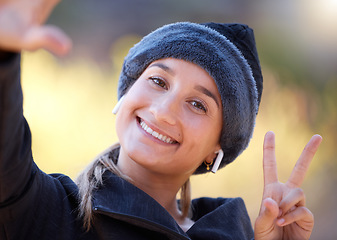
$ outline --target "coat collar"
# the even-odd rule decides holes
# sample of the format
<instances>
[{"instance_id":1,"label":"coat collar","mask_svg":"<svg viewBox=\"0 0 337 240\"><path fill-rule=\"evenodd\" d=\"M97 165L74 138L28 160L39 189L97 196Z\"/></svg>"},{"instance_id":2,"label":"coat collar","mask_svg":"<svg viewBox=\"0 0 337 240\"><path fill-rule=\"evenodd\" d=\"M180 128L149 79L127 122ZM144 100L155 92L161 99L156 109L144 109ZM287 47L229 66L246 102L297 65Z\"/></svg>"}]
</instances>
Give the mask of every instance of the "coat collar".
<instances>
[{"instance_id":1,"label":"coat collar","mask_svg":"<svg viewBox=\"0 0 337 240\"><path fill-rule=\"evenodd\" d=\"M103 214L112 218L164 234L170 239L231 239L235 236L235 239L253 239L253 232L250 220L246 210L244 202L241 198L201 198L193 200L192 204L194 225L185 233L179 226L171 215L156 201L146 193L130 183L108 171L103 175L103 185L94 192L93 210L95 214Z\"/></svg>"},{"instance_id":2,"label":"coat collar","mask_svg":"<svg viewBox=\"0 0 337 240\"><path fill-rule=\"evenodd\" d=\"M181 239L189 239L188 235L182 230L170 214L155 200L143 191L125 180L108 171L106 171L103 176L103 186L102 186L94 192L94 196L93 207L94 213L104 214L117 219L136 225L156 230L160 232L165 231L170 234L174 235L178 234Z\"/></svg>"}]
</instances>

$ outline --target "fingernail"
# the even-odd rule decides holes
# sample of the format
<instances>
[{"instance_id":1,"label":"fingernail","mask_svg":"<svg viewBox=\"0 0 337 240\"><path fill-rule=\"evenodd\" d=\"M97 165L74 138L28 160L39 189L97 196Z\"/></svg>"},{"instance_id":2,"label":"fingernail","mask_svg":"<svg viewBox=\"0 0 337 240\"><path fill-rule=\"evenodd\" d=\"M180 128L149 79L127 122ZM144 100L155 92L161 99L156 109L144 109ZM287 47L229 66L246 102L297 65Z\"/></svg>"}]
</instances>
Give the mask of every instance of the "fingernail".
<instances>
[{"instance_id":1,"label":"fingernail","mask_svg":"<svg viewBox=\"0 0 337 240\"><path fill-rule=\"evenodd\" d=\"M282 219L277 220L277 224L281 226L285 223L285 219L284 218L280 218Z\"/></svg>"}]
</instances>

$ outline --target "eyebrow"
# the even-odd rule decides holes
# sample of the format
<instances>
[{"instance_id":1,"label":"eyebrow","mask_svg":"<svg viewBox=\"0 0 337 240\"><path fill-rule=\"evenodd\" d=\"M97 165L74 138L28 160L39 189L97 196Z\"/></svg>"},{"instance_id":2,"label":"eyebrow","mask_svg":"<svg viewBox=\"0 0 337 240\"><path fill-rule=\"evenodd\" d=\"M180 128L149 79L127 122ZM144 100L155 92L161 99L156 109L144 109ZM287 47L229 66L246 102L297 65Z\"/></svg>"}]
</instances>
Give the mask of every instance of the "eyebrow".
<instances>
[{"instance_id":1,"label":"eyebrow","mask_svg":"<svg viewBox=\"0 0 337 240\"><path fill-rule=\"evenodd\" d=\"M198 85L195 87L195 91L196 90L208 96L214 100L218 107L219 109L220 105L215 95L210 91L206 88L200 85Z\"/></svg>"},{"instance_id":2,"label":"eyebrow","mask_svg":"<svg viewBox=\"0 0 337 240\"><path fill-rule=\"evenodd\" d=\"M158 67L167 72L171 75L174 75L175 74L173 70L164 64L160 63L154 63L150 65L149 68L154 67Z\"/></svg>"}]
</instances>

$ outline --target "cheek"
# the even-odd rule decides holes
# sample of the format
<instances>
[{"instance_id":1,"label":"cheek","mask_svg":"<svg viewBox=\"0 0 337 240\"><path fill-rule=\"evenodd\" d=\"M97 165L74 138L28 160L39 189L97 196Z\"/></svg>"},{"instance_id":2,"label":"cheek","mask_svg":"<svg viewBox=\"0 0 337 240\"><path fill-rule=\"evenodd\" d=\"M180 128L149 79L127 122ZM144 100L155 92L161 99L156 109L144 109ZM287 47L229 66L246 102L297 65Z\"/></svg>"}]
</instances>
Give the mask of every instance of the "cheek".
<instances>
[{"instance_id":1,"label":"cheek","mask_svg":"<svg viewBox=\"0 0 337 240\"><path fill-rule=\"evenodd\" d=\"M140 79L135 82L125 95L125 103L126 101L125 107L130 108L134 108L146 101L147 98L149 94L147 94L149 91L147 84L146 86L146 81Z\"/></svg>"},{"instance_id":2,"label":"cheek","mask_svg":"<svg viewBox=\"0 0 337 240\"><path fill-rule=\"evenodd\" d=\"M218 118L217 120L207 119L209 120L194 121L192 120L188 122L185 126L187 131L184 133L188 135L192 145L197 146L197 152L203 156L203 157L208 155L210 153L214 152L216 147L219 143L221 131L222 126Z\"/></svg>"},{"instance_id":3,"label":"cheek","mask_svg":"<svg viewBox=\"0 0 337 240\"><path fill-rule=\"evenodd\" d=\"M122 140L123 134L129 130L131 131L130 127L130 123L133 123L135 120L137 110L143 108L147 103L147 96L146 91L144 91L138 80L134 84L125 95L123 102L116 116L116 122L115 124L116 132L118 136L119 140Z\"/></svg>"},{"instance_id":4,"label":"cheek","mask_svg":"<svg viewBox=\"0 0 337 240\"><path fill-rule=\"evenodd\" d=\"M215 121L211 121L209 120L205 121L201 120L193 120L193 117L191 117L187 119L189 120L184 122L189 135L194 136L194 140L197 141L213 142L217 140L220 134L219 133L220 131L218 127L219 123Z\"/></svg>"}]
</instances>

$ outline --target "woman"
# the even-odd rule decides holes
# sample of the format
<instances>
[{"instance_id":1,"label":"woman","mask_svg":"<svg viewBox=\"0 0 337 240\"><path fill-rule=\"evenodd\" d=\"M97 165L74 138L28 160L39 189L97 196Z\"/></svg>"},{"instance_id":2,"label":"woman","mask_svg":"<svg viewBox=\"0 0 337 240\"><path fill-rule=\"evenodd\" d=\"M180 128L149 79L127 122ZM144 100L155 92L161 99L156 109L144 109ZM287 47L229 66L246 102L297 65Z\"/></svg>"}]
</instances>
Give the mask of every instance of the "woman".
<instances>
[{"instance_id":1,"label":"woman","mask_svg":"<svg viewBox=\"0 0 337 240\"><path fill-rule=\"evenodd\" d=\"M253 231L242 199L196 199L190 202L189 179L191 175L216 170L231 162L246 148L251 137L262 91L262 79L253 37L251 29L244 25L178 23L167 25L151 33L131 49L125 60L119 83L118 93L120 100L117 109L116 130L120 143L107 150L91 163L78 179L77 184L64 175L48 175L39 170L32 159L29 127L22 114L22 97L19 76L20 51L45 48L56 54L65 54L70 48L70 41L62 31L54 27L41 25L57 2L44 0L28 1L2 1L0 5L0 47L2 51L0 55L1 112L0 203L0 239L253 239L309 239L314 222L312 213L305 207L305 197L300 187L309 164L322 138L317 135L312 138L303 152L287 183L278 183L274 152L274 136L271 132L266 134L264 149L264 167L265 185L261 209ZM182 195L180 202L175 199L180 188Z\"/></svg>"}]
</instances>

